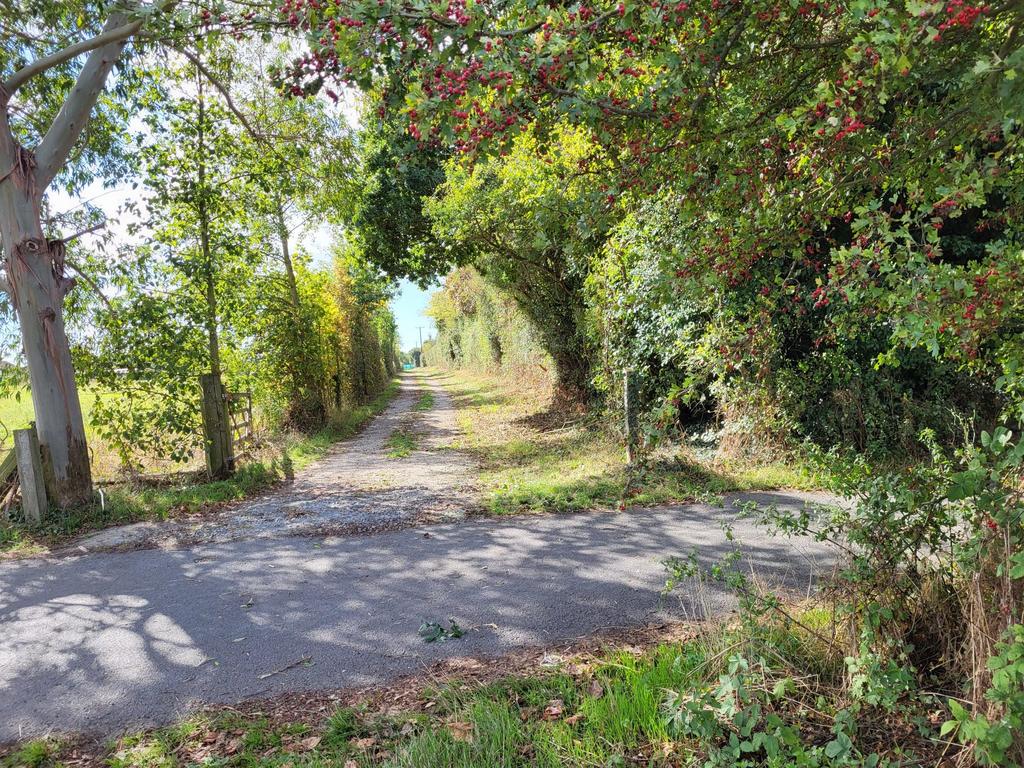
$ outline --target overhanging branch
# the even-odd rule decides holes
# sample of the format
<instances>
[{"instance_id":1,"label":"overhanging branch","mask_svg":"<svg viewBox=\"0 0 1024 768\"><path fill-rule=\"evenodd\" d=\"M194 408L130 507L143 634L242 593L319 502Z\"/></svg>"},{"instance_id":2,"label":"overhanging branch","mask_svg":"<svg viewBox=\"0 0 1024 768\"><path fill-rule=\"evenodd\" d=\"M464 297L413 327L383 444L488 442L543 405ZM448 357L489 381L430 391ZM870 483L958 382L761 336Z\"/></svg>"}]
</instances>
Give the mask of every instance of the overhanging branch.
<instances>
[{"instance_id":1,"label":"overhanging branch","mask_svg":"<svg viewBox=\"0 0 1024 768\"><path fill-rule=\"evenodd\" d=\"M261 143L268 144L266 137L254 129L246 117L235 105L228 90L200 59L197 55L183 48L175 48L192 63L193 63L202 75L221 93L229 110L239 121L248 133L256 140Z\"/></svg>"},{"instance_id":2,"label":"overhanging branch","mask_svg":"<svg viewBox=\"0 0 1024 768\"><path fill-rule=\"evenodd\" d=\"M22 67L2 84L8 98L35 76L86 53L113 43L121 43L138 33L144 22L140 19L105 31L94 37L71 45L55 53L41 58Z\"/></svg>"}]
</instances>

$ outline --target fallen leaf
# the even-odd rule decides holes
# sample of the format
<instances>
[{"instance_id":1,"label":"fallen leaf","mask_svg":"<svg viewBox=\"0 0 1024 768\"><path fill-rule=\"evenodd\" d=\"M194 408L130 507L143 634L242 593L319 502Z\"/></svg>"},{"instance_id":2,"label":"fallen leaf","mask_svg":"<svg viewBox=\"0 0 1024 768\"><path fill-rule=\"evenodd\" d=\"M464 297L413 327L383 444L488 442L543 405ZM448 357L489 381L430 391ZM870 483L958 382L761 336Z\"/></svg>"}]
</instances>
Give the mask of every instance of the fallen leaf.
<instances>
[{"instance_id":1,"label":"fallen leaf","mask_svg":"<svg viewBox=\"0 0 1024 768\"><path fill-rule=\"evenodd\" d=\"M446 724L452 736L456 741L472 743L473 739L473 726L470 722L456 721Z\"/></svg>"},{"instance_id":2,"label":"fallen leaf","mask_svg":"<svg viewBox=\"0 0 1024 768\"><path fill-rule=\"evenodd\" d=\"M229 741L225 748L225 755L234 755L238 751L242 744L244 738L237 736Z\"/></svg>"},{"instance_id":3,"label":"fallen leaf","mask_svg":"<svg viewBox=\"0 0 1024 768\"><path fill-rule=\"evenodd\" d=\"M377 741L375 737L364 737L366 738L353 739L350 743L358 749L366 750L375 745Z\"/></svg>"},{"instance_id":4,"label":"fallen leaf","mask_svg":"<svg viewBox=\"0 0 1024 768\"><path fill-rule=\"evenodd\" d=\"M548 704L543 713L542 718L546 720L551 720L558 719L562 715L564 708L564 702L560 699L553 699L548 702Z\"/></svg>"},{"instance_id":5,"label":"fallen leaf","mask_svg":"<svg viewBox=\"0 0 1024 768\"><path fill-rule=\"evenodd\" d=\"M583 713L577 713L573 715L564 719L565 724L574 725L578 722L583 718Z\"/></svg>"},{"instance_id":6,"label":"fallen leaf","mask_svg":"<svg viewBox=\"0 0 1024 768\"><path fill-rule=\"evenodd\" d=\"M601 684L597 679L593 679L590 684L588 690L589 695L594 698L601 698L604 692Z\"/></svg>"},{"instance_id":7,"label":"fallen leaf","mask_svg":"<svg viewBox=\"0 0 1024 768\"><path fill-rule=\"evenodd\" d=\"M301 746L306 750L310 750L314 749L318 746L322 739L322 737L318 736L310 736L300 741Z\"/></svg>"},{"instance_id":8,"label":"fallen leaf","mask_svg":"<svg viewBox=\"0 0 1024 768\"><path fill-rule=\"evenodd\" d=\"M348 759L344 764L343 768L358 768L358 765L355 760Z\"/></svg>"}]
</instances>

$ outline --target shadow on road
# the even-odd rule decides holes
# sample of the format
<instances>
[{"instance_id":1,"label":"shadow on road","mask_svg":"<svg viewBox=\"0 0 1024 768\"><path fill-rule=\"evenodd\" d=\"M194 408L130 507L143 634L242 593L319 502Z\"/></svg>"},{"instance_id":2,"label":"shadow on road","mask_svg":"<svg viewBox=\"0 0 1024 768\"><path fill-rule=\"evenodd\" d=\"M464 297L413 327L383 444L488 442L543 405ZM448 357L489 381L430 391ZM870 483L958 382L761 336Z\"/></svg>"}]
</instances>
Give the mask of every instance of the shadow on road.
<instances>
[{"instance_id":1,"label":"shadow on road","mask_svg":"<svg viewBox=\"0 0 1024 768\"><path fill-rule=\"evenodd\" d=\"M58 731L86 731L108 735L126 728L171 720L199 702L224 702L287 690L365 685L420 670L423 665L451 655L486 655L574 638L606 628L731 610L733 599L716 588L685 586L670 597L662 596L665 557L697 551L703 563L713 564L730 550L719 523L730 519L750 569L767 583L805 591L831 566L832 554L820 543L769 538L730 511L699 505L683 505L619 514L590 513L463 522L362 537L240 541L187 550L152 550L0 566L0 741ZM421 621L454 618L470 631L459 641L426 645L416 633ZM743 496L764 503L802 507L808 496L766 492ZM311 662L277 671L307 656Z\"/></svg>"}]
</instances>

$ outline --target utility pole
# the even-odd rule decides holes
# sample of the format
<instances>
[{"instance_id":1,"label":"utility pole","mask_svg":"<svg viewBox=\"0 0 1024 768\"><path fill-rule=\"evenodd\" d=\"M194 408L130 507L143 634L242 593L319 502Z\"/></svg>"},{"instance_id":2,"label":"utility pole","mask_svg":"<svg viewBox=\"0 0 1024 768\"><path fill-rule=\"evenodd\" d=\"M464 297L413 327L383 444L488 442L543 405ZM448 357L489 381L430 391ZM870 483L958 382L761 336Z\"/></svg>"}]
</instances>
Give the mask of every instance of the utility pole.
<instances>
[{"instance_id":1,"label":"utility pole","mask_svg":"<svg viewBox=\"0 0 1024 768\"><path fill-rule=\"evenodd\" d=\"M423 367L425 365L423 361L423 347L422 332L423 326L418 327L419 337L419 359L420 367Z\"/></svg>"}]
</instances>

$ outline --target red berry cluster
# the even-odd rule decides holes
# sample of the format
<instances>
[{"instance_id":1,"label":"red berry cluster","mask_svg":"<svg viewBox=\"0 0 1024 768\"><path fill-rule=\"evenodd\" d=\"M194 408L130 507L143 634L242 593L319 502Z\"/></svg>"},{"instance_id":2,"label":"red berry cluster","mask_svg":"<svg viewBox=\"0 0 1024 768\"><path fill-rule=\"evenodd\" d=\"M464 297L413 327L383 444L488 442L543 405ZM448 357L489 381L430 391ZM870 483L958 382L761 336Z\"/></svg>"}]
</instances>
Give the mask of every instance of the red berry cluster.
<instances>
[{"instance_id":1,"label":"red berry cluster","mask_svg":"<svg viewBox=\"0 0 1024 768\"><path fill-rule=\"evenodd\" d=\"M956 27L962 27L967 28L973 25L978 17L988 12L990 8L988 4L971 5L964 0L950 0L945 9L947 18L937 27L941 32Z\"/></svg>"}]
</instances>

